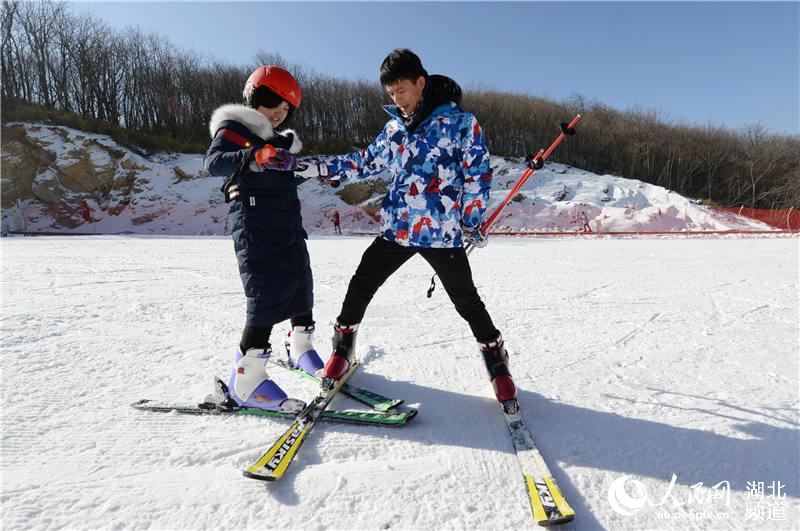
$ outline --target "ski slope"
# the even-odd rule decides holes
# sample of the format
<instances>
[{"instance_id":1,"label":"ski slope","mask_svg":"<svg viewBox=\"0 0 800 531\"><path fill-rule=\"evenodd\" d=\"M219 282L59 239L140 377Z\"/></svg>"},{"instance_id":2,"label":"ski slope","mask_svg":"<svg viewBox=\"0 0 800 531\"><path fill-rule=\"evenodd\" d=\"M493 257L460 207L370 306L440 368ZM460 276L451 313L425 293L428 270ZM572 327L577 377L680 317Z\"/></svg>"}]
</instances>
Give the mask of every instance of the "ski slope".
<instances>
[{"instance_id":1,"label":"ski slope","mask_svg":"<svg viewBox=\"0 0 800 531\"><path fill-rule=\"evenodd\" d=\"M203 154L159 153L144 157L116 143L111 137L60 126L37 123L13 123L24 128L27 140L58 163L38 175L31 186L40 195L57 197L56 205L29 198L1 211L2 226L16 232L101 234L192 235L227 235L227 206L219 189L224 180L209 175L203 167ZM625 232L771 231L776 229L756 220L708 207L668 189L631 178L598 174L550 161L523 186L492 229L499 232ZM297 189L303 206L304 225L310 234L335 235L331 217L334 211L340 212L344 234L373 233L378 224L367 212L380 204L384 192L375 191L356 204L348 204L341 196L342 190L323 186L312 179ZM490 212L500 203L526 169L523 160L492 156L490 160L494 176L490 196ZM70 167L82 160L89 161L97 172L107 175L108 184L92 193L66 188L59 177L62 168ZM387 171L359 183L376 185L378 181L391 181L393 176ZM83 221L81 204L84 200L91 211L91 222ZM5 151L2 156L13 162L16 155Z\"/></svg>"},{"instance_id":2,"label":"ski slope","mask_svg":"<svg viewBox=\"0 0 800 531\"><path fill-rule=\"evenodd\" d=\"M365 365L352 382L418 406L421 414L409 425L398 429L332 424L317 425L284 479L273 485L246 479L240 475L288 427L288 422L248 417L214 418L138 412L127 406L141 397L196 402L210 392L212 375L227 374L243 321L244 303L230 240L224 237L115 237L2 238L2 528L7 529L234 529L534 529L522 479L473 339L439 285L431 300L424 297L432 271L415 257L385 284L372 303L360 331L358 351ZM732 239L496 239L471 257L476 283L507 344L525 418L577 518L563 529L797 529L800 516L800 419L798 413L798 294L800 246L797 238ZM371 238L314 237L309 243L314 268L318 343L324 353L347 283ZM779 510L746 520L758 499L746 489L750 481L784 484ZM295 396L310 399L314 384L275 369L274 377ZM348 399L336 397L333 408L361 407ZM729 501L712 488L729 481ZM277 326L272 343L279 344L287 326Z\"/></svg>"}]
</instances>

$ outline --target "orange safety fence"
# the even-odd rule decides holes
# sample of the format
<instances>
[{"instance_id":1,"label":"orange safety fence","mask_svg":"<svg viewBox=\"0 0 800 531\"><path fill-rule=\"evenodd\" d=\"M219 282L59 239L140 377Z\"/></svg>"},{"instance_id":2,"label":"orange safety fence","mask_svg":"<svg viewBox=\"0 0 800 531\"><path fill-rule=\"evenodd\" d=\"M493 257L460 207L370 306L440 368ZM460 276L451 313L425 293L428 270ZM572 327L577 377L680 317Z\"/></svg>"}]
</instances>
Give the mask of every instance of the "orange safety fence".
<instances>
[{"instance_id":1,"label":"orange safety fence","mask_svg":"<svg viewBox=\"0 0 800 531\"><path fill-rule=\"evenodd\" d=\"M720 210L734 213L743 216L760 221L774 227L785 230L792 231L800 231L800 210L794 208L784 209L755 209L743 207L737 208L725 208Z\"/></svg>"}]
</instances>

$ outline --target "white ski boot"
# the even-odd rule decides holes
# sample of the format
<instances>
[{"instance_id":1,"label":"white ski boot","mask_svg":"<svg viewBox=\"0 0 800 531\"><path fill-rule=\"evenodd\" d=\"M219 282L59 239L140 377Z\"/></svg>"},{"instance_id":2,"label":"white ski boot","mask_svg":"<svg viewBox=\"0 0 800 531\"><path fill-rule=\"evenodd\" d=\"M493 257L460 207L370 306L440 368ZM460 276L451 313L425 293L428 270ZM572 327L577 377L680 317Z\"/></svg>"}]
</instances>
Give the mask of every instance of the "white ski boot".
<instances>
[{"instance_id":1,"label":"white ski boot","mask_svg":"<svg viewBox=\"0 0 800 531\"><path fill-rule=\"evenodd\" d=\"M313 345L313 335L315 330L315 326L294 326L287 339L284 344L290 365L296 368L304 371L312 375L316 375L324 367L323 363Z\"/></svg>"},{"instance_id":2,"label":"white ski boot","mask_svg":"<svg viewBox=\"0 0 800 531\"><path fill-rule=\"evenodd\" d=\"M255 348L248 349L246 354L242 355L241 350L237 349L236 360L236 365L232 372L228 385L224 386L221 381L215 386L218 394L224 395L227 390L228 397L223 400L230 400L238 406L293 413L298 413L307 405L303 401L289 397L269 376L266 371L266 362L272 353L271 347L265 349Z\"/></svg>"}]
</instances>

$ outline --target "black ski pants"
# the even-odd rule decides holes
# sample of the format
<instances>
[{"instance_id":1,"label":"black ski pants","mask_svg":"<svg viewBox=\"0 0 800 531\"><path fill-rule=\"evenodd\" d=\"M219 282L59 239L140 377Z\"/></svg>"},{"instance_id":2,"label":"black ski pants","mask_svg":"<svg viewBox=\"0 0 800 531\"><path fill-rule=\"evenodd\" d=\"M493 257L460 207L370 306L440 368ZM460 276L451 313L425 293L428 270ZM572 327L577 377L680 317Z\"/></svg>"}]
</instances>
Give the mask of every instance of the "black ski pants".
<instances>
[{"instance_id":1,"label":"black ski pants","mask_svg":"<svg viewBox=\"0 0 800 531\"><path fill-rule=\"evenodd\" d=\"M249 348L265 348L270 346L270 338L273 327L269 326L265 327L245 326L240 343L240 348L242 353L246 353ZM292 327L299 326L314 326L313 314L311 312L300 316L292 317L290 321Z\"/></svg>"},{"instance_id":2,"label":"black ski pants","mask_svg":"<svg viewBox=\"0 0 800 531\"><path fill-rule=\"evenodd\" d=\"M403 246L378 237L365 251L355 274L350 281L345 299L338 320L341 324L350 325L360 323L373 296L389 277L414 255L418 254L429 263L437 275L459 314L467 321L476 339L481 342L493 341L499 333L495 327L478 293L473 281L470 265L464 248L424 248Z\"/></svg>"}]
</instances>

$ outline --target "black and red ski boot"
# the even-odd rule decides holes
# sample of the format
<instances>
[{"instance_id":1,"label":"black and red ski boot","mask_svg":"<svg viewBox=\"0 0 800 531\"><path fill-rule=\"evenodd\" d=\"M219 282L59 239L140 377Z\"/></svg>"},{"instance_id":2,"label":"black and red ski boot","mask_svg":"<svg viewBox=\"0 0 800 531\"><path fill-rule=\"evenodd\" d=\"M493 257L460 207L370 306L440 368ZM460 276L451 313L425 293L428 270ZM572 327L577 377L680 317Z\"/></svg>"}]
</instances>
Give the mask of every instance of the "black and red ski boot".
<instances>
[{"instance_id":1,"label":"black and red ski boot","mask_svg":"<svg viewBox=\"0 0 800 531\"><path fill-rule=\"evenodd\" d=\"M349 368L352 361L355 349L358 324L350 325L344 325L337 322L334 328L333 345L333 350L332 354L325 365L323 375L323 387L327 386L332 388L332 383L342 378Z\"/></svg>"},{"instance_id":2,"label":"black and red ski boot","mask_svg":"<svg viewBox=\"0 0 800 531\"><path fill-rule=\"evenodd\" d=\"M480 343L480 348L497 400L506 407L507 402L512 406L516 402L517 390L508 368L508 354L505 348L502 337L498 334L497 338L487 343Z\"/></svg>"}]
</instances>

